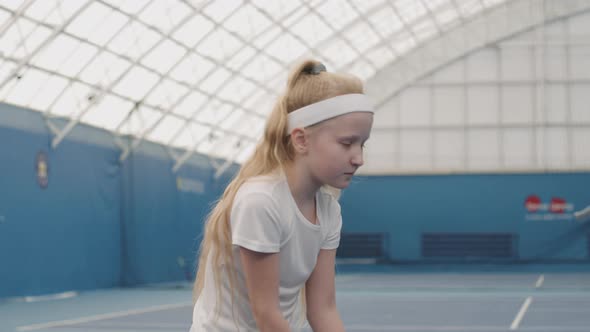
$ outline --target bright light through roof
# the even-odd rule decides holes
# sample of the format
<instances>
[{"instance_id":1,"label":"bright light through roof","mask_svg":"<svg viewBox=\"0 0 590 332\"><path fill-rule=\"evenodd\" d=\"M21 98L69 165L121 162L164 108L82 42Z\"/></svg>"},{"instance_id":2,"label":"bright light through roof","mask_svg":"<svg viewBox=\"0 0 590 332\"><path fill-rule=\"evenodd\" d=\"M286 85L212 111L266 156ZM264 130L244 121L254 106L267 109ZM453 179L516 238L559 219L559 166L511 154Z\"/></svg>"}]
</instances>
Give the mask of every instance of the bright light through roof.
<instances>
[{"instance_id":1,"label":"bright light through roof","mask_svg":"<svg viewBox=\"0 0 590 332\"><path fill-rule=\"evenodd\" d=\"M0 90L0 101L19 105L52 115L79 118L81 122L115 132L240 162L249 156L263 129L266 117L284 86L288 71L296 60L308 55L321 59L332 70L351 72L366 80L411 49L460 22L504 1L500 0L470 0L290 1L213 1L146 0L120 1L44 0L32 1L0 0Z\"/></svg>"}]
</instances>

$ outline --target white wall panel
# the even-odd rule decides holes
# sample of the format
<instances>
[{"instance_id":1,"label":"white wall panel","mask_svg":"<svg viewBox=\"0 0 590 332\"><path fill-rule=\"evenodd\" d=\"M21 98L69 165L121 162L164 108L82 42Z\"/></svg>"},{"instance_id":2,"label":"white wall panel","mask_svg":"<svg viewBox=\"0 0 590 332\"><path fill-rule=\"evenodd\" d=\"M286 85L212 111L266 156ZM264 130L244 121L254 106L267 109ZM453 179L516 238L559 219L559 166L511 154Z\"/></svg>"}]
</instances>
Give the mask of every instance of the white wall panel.
<instances>
[{"instance_id":1,"label":"white wall panel","mask_svg":"<svg viewBox=\"0 0 590 332\"><path fill-rule=\"evenodd\" d=\"M473 81L496 81L498 78L497 62L498 56L496 50L489 48L485 48L469 56L466 61L467 65L467 79Z\"/></svg>"},{"instance_id":2,"label":"white wall panel","mask_svg":"<svg viewBox=\"0 0 590 332\"><path fill-rule=\"evenodd\" d=\"M469 129L467 135L468 159L468 168L471 170L483 170L498 169L500 165L499 162L499 134L498 130L490 129Z\"/></svg>"},{"instance_id":3,"label":"white wall panel","mask_svg":"<svg viewBox=\"0 0 590 332\"><path fill-rule=\"evenodd\" d=\"M532 144L532 129L522 129L503 129L502 136L502 147L503 151L502 160L505 168L511 169L520 168L529 168L534 166L533 159L533 152L531 148Z\"/></svg>"},{"instance_id":4,"label":"white wall panel","mask_svg":"<svg viewBox=\"0 0 590 332\"><path fill-rule=\"evenodd\" d=\"M590 130L587 128L582 129L576 128L572 131L573 144L572 149L572 157L573 167L578 168L586 168L590 167Z\"/></svg>"},{"instance_id":5,"label":"white wall panel","mask_svg":"<svg viewBox=\"0 0 590 332\"><path fill-rule=\"evenodd\" d=\"M391 127L399 125L399 98L393 98L383 105L374 115L374 120L373 127L376 128Z\"/></svg>"},{"instance_id":6,"label":"white wall panel","mask_svg":"<svg viewBox=\"0 0 590 332\"><path fill-rule=\"evenodd\" d=\"M578 85L572 85L570 90L571 94L571 118L574 123L583 123L590 124L590 84L580 84Z\"/></svg>"},{"instance_id":7,"label":"white wall panel","mask_svg":"<svg viewBox=\"0 0 590 332\"><path fill-rule=\"evenodd\" d=\"M463 131L451 130L438 130L433 133L434 137L434 168L442 170L462 169L464 166L464 153L465 149L464 144L465 144L464 133Z\"/></svg>"},{"instance_id":8,"label":"white wall panel","mask_svg":"<svg viewBox=\"0 0 590 332\"><path fill-rule=\"evenodd\" d=\"M374 130L372 133L370 138L366 145L364 156L365 165L360 170L361 173L369 173L377 171L384 171L394 169L396 165L395 162L397 153L396 153L398 145L396 132L389 130L388 131L382 130Z\"/></svg>"},{"instance_id":9,"label":"white wall panel","mask_svg":"<svg viewBox=\"0 0 590 332\"><path fill-rule=\"evenodd\" d=\"M565 127L557 127L553 128L547 128L543 131L545 135L543 145L544 149L543 149L545 165L550 168L561 168L568 167L569 161L568 129Z\"/></svg>"},{"instance_id":10,"label":"white wall panel","mask_svg":"<svg viewBox=\"0 0 590 332\"><path fill-rule=\"evenodd\" d=\"M430 90L426 88L415 87L402 94L400 105L400 124L406 126L413 126L428 125L430 121L429 115L430 111Z\"/></svg>"},{"instance_id":11,"label":"white wall panel","mask_svg":"<svg viewBox=\"0 0 590 332\"><path fill-rule=\"evenodd\" d=\"M501 79L507 81L518 81L529 80L533 78L533 68L530 63L532 53L529 47L515 46L501 47Z\"/></svg>"},{"instance_id":12,"label":"white wall panel","mask_svg":"<svg viewBox=\"0 0 590 332\"><path fill-rule=\"evenodd\" d=\"M434 73L433 76L434 81L445 82L464 82L465 78L464 77L464 66L462 61L456 61L451 63L447 66Z\"/></svg>"},{"instance_id":13,"label":"white wall panel","mask_svg":"<svg viewBox=\"0 0 590 332\"><path fill-rule=\"evenodd\" d=\"M569 53L570 68L571 68L570 72L571 78L575 80L579 79L582 80L586 80L590 79L590 44L585 45L580 45L571 47ZM588 32L590 30L586 30L586 40L590 39Z\"/></svg>"},{"instance_id":14,"label":"white wall panel","mask_svg":"<svg viewBox=\"0 0 590 332\"><path fill-rule=\"evenodd\" d=\"M502 86L502 122L505 124L525 124L530 123L533 119L533 104L534 92L532 87L528 86Z\"/></svg>"},{"instance_id":15,"label":"white wall panel","mask_svg":"<svg viewBox=\"0 0 590 332\"><path fill-rule=\"evenodd\" d=\"M431 138L432 132L425 130L409 130L407 131L402 131L400 137L400 144L399 165L401 169L409 171L416 170L426 170L431 169L431 161L432 155Z\"/></svg>"},{"instance_id":16,"label":"white wall panel","mask_svg":"<svg viewBox=\"0 0 590 332\"><path fill-rule=\"evenodd\" d=\"M465 122L465 116L464 112L465 106L463 87L434 87L434 94L433 117L433 125L437 126L452 125L463 125Z\"/></svg>"},{"instance_id":17,"label":"white wall panel","mask_svg":"<svg viewBox=\"0 0 590 332\"><path fill-rule=\"evenodd\" d=\"M468 95L467 112L469 124L498 124L498 115L499 103L498 88L495 86L470 86L467 90Z\"/></svg>"},{"instance_id":18,"label":"white wall panel","mask_svg":"<svg viewBox=\"0 0 590 332\"><path fill-rule=\"evenodd\" d=\"M567 111L568 103L567 86L563 84L549 84L545 86L546 96L545 101L546 121L549 123L560 123L562 124L567 121Z\"/></svg>"}]
</instances>

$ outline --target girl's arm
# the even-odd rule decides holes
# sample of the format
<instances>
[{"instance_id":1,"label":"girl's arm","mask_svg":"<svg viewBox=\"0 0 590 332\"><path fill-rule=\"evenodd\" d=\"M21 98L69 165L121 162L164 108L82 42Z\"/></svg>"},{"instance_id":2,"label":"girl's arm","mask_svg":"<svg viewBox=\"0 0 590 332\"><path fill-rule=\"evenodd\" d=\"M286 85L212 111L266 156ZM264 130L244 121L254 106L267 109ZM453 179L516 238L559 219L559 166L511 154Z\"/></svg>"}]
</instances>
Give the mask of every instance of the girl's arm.
<instances>
[{"instance_id":1,"label":"girl's arm","mask_svg":"<svg viewBox=\"0 0 590 332\"><path fill-rule=\"evenodd\" d=\"M279 253L261 253L240 247L240 255L246 282L250 304L258 329L262 332L286 332L290 331L288 323L284 318L280 310L279 301Z\"/></svg>"},{"instance_id":2,"label":"girl's arm","mask_svg":"<svg viewBox=\"0 0 590 332\"><path fill-rule=\"evenodd\" d=\"M307 319L314 332L340 332L345 330L336 306L335 291L335 263L336 249L326 250L322 249L319 254L317 262L313 272L306 283L306 291Z\"/></svg>"}]
</instances>

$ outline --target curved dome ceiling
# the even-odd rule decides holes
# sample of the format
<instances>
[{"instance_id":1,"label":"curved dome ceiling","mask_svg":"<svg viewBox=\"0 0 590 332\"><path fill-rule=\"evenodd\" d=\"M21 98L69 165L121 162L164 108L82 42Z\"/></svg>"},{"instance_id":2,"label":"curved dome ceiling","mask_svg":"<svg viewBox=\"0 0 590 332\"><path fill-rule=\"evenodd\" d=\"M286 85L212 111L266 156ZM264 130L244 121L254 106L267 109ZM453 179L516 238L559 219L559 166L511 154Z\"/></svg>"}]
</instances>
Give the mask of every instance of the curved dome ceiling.
<instances>
[{"instance_id":1,"label":"curved dome ceiling","mask_svg":"<svg viewBox=\"0 0 590 332\"><path fill-rule=\"evenodd\" d=\"M451 0L327 1L255 0L251 1L103 0L0 0L0 101L43 112L49 127L55 135L52 143L55 148L79 122L111 130L122 151L122 159L143 140L155 141L171 147L186 149L183 154L175 156L177 167L195 152L240 162L249 155L262 132L266 116L283 87L289 68L299 59L313 57L322 60L330 70L351 72L366 80L421 44L500 4L504 0ZM52 118L67 118L68 125L58 126ZM132 144L123 143L122 136L133 136Z\"/></svg>"}]
</instances>

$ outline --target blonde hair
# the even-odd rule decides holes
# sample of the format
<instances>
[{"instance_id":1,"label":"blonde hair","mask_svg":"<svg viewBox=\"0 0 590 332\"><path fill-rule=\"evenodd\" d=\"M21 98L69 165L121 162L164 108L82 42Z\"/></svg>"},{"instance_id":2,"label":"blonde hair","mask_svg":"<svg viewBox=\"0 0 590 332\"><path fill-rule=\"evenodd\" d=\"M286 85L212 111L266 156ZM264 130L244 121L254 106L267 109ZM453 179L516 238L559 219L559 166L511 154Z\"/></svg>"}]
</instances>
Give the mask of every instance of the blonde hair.
<instances>
[{"instance_id":1,"label":"blonde hair","mask_svg":"<svg viewBox=\"0 0 590 332\"><path fill-rule=\"evenodd\" d=\"M197 300L204 286L206 268L209 255L213 253L211 265L213 271L217 295L217 305L221 300L222 291L220 275L220 268L223 264L229 277L232 304L233 308L234 289L236 278L232 250L230 214L235 195L242 184L252 177L268 174L281 169L286 165L294 160L295 154L290 138L287 134L287 114L295 110L313 103L340 95L363 92L363 87L361 81L353 76L322 71L318 73L316 69L322 67L321 63L311 60L307 60L296 66L289 76L286 91L277 101L267 121L263 137L257 146L254 153L241 167L239 171L226 188L224 192L208 216L205 225L204 236L200 246L199 263L193 290L193 302ZM219 305L215 311L219 314Z\"/></svg>"}]
</instances>

